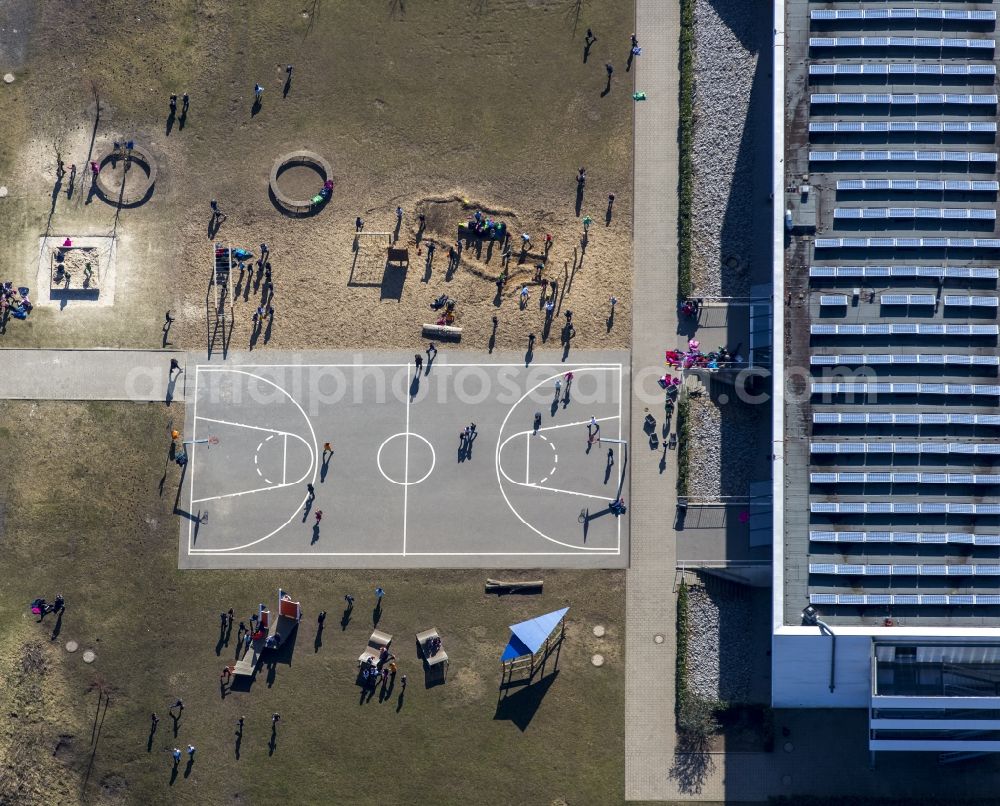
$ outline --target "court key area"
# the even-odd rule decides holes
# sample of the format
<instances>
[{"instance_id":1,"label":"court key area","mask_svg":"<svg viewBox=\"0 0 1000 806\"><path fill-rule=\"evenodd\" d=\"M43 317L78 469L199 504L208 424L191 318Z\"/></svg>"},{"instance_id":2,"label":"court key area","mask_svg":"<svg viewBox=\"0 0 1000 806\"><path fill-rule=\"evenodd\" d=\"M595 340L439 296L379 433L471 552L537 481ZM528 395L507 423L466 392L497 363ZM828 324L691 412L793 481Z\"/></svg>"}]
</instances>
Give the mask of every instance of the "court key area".
<instances>
[{"instance_id":1,"label":"court key area","mask_svg":"<svg viewBox=\"0 0 1000 806\"><path fill-rule=\"evenodd\" d=\"M188 457L177 505L181 529L179 565L188 568L318 567L626 567L628 552L628 446L626 442L628 356L626 352L577 353L564 363L559 352L536 352L528 366L523 355L447 354L444 350L431 360L423 353L419 370L413 354L274 354L231 357L225 363L188 363L188 387L195 386L182 439ZM624 513L612 505L624 498Z\"/></svg>"}]
</instances>

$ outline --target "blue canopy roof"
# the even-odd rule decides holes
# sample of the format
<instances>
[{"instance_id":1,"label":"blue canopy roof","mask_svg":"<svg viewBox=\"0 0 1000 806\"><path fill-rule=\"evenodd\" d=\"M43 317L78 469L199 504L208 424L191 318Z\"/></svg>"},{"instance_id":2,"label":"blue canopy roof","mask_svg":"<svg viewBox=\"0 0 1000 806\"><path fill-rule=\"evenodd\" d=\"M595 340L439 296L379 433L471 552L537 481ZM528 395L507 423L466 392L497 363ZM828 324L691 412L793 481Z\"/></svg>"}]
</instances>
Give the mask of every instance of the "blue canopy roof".
<instances>
[{"instance_id":1,"label":"blue canopy roof","mask_svg":"<svg viewBox=\"0 0 1000 806\"><path fill-rule=\"evenodd\" d=\"M568 611L568 607L510 626L512 635L501 657L502 662L520 657L533 654L539 650L553 630L563 618Z\"/></svg>"}]
</instances>

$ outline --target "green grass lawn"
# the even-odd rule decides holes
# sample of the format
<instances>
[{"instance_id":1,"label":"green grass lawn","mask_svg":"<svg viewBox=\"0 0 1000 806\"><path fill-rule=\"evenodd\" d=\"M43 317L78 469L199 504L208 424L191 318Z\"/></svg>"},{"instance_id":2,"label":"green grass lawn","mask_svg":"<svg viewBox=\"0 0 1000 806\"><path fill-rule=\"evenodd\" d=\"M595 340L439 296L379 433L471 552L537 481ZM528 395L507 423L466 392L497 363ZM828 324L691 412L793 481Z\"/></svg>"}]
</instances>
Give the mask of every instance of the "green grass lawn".
<instances>
[{"instance_id":1,"label":"green grass lawn","mask_svg":"<svg viewBox=\"0 0 1000 806\"><path fill-rule=\"evenodd\" d=\"M498 598L483 594L484 571L177 571L178 525L172 511L178 476L171 465L164 476L168 422L182 413L151 404L3 403L0 436L0 498L3 514L4 592L0 603L0 710L11 718L0 721L0 802L5 803L370 803L618 803L623 799L624 575L620 572L526 572L545 579L545 595ZM234 655L235 641L219 646L218 613L234 606L239 621L261 600L274 608L279 584L301 601L306 612L288 662L262 668L249 691L220 695L219 672ZM541 680L498 703L499 655L508 637L507 624L569 605L567 639ZM388 591L379 628L392 633L401 673L409 675L406 695L362 702L355 681L356 659L370 634L376 583ZM447 684L426 689L413 634L431 626L439 628L452 661ZM35 595L50 598L61 590L69 605L54 640L52 615L39 625L26 606ZM188 775L183 761L172 784L169 749L190 743L199 749ZM186 705L176 739L166 707L178 696ZM357 596L353 618L342 628L343 594ZM282 713L273 752L269 746L271 713ZM246 716L245 734L236 756L235 722ZM317 640L316 613L329 611L321 642ZM150 711L162 718L147 749ZM595 651L606 656L603 668L589 664ZM98 654L92 666L82 661L85 648ZM590 631L598 623L608 628L601 640ZM63 648L70 639L81 645L72 655Z\"/></svg>"}]
</instances>

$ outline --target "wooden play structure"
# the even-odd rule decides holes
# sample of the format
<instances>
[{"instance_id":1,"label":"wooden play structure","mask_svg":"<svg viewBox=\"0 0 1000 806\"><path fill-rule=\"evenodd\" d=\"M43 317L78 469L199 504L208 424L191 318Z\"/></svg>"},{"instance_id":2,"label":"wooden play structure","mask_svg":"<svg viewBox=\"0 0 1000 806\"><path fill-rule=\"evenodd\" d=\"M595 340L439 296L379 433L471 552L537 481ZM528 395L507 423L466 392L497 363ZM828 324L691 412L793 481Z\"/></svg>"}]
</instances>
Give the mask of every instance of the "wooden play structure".
<instances>
[{"instance_id":1,"label":"wooden play structure","mask_svg":"<svg viewBox=\"0 0 1000 806\"><path fill-rule=\"evenodd\" d=\"M509 686L515 674L522 675L521 683L530 683L539 667L543 667L549 653L560 645L565 636L565 616L569 608L565 608L510 626L511 637L501 657L501 666L502 672L501 687L505 688Z\"/></svg>"},{"instance_id":2,"label":"wooden play structure","mask_svg":"<svg viewBox=\"0 0 1000 806\"><path fill-rule=\"evenodd\" d=\"M235 676L253 676L261 660L262 656L266 651L279 649L295 631L301 619L301 603L293 601L287 593L279 588L278 595L278 614L276 619L272 619L272 614L262 602L258 607L257 631L252 634L251 643L240 660L235 664L234 671Z\"/></svg>"}]
</instances>

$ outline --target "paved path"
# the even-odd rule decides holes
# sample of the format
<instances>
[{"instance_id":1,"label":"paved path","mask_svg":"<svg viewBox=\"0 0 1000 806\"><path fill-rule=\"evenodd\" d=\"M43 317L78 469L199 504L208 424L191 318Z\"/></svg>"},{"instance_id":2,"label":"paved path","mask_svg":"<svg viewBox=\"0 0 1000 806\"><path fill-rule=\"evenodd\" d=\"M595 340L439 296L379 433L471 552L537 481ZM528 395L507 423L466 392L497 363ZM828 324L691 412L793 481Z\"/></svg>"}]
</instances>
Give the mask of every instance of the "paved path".
<instances>
[{"instance_id":1,"label":"paved path","mask_svg":"<svg viewBox=\"0 0 1000 806\"><path fill-rule=\"evenodd\" d=\"M676 453L670 451L662 473L659 464L661 454L641 447L648 441L643 428L646 406L634 396L632 410L633 461L631 479L632 508L630 569L627 573L625 791L627 800L651 801L678 798L676 784L668 777L674 760L675 608L674 604L675 534L672 527L676 501ZM646 92L648 100L636 103L634 203L633 380L652 367L662 370L664 346L676 344L677 189L678 61L679 5L658 0L636 0L636 31L643 50L635 65L635 88ZM650 410L660 426L664 409ZM663 644L654 643L657 635L663 636ZM647 380L655 384L655 373Z\"/></svg>"},{"instance_id":2,"label":"paved path","mask_svg":"<svg viewBox=\"0 0 1000 806\"><path fill-rule=\"evenodd\" d=\"M4 379L0 387L0 399L43 400L80 400L165 401L169 393L176 401L185 399L186 375L174 373L175 383L168 383L170 359L175 357L184 366L186 354L176 351L160 350L72 349L0 349L0 376Z\"/></svg>"}]
</instances>

